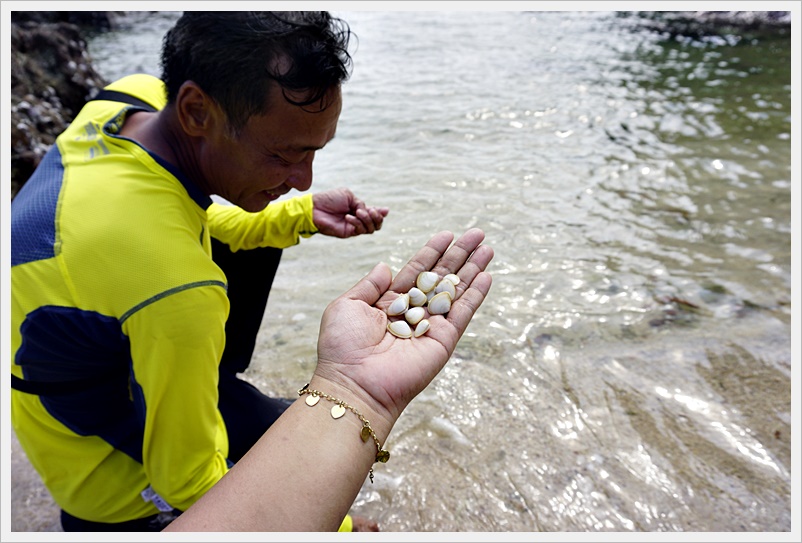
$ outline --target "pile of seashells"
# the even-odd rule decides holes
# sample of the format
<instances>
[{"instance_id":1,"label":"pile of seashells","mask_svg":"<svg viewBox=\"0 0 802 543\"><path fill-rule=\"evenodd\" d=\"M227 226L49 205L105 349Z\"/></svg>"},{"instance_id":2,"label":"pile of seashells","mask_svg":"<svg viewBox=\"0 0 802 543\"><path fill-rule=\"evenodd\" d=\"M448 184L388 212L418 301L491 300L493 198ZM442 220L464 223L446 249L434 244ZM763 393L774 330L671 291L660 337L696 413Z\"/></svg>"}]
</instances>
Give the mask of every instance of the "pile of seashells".
<instances>
[{"instance_id":1,"label":"pile of seashells","mask_svg":"<svg viewBox=\"0 0 802 543\"><path fill-rule=\"evenodd\" d=\"M400 294L390 305L386 311L388 316L393 317L404 316L403 320L390 321L387 327L388 331L397 337L404 338L419 337L427 332L429 328L429 321L425 318L427 309L430 315L444 315L450 310L452 301L456 295L456 287L460 281L459 277L455 274L447 274L441 279L437 273L430 271L423 271L417 276L416 286L411 288L408 292Z\"/></svg>"}]
</instances>

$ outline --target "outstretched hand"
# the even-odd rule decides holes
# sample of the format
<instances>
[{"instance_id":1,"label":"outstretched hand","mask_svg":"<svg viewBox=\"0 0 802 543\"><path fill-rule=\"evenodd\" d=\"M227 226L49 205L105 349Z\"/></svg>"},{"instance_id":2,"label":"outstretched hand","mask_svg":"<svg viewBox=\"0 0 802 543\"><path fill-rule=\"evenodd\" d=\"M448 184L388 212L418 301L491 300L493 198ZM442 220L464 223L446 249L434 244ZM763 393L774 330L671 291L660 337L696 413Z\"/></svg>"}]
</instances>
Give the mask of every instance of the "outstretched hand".
<instances>
[{"instance_id":1,"label":"outstretched hand","mask_svg":"<svg viewBox=\"0 0 802 543\"><path fill-rule=\"evenodd\" d=\"M385 207L368 207L348 189L335 189L313 194L313 221L321 234L342 238L346 238L358 235L372 233L380 229L384 218L390 210Z\"/></svg>"},{"instance_id":2,"label":"outstretched hand","mask_svg":"<svg viewBox=\"0 0 802 543\"><path fill-rule=\"evenodd\" d=\"M318 365L315 371L316 375L350 390L380 416L386 417L390 427L410 401L425 388L445 365L473 316L485 298L491 286L491 275L484 271L494 255L492 248L481 244L485 235L480 229L469 229L449 248L454 236L449 232L438 232L399 272L394 279L388 265L379 264L352 288L328 305L323 315L318 343ZM420 271L435 271L441 278L452 272L461 278L448 315L429 316L430 330L422 336L408 339L398 338L387 331L388 317L385 310L399 294L409 292Z\"/></svg>"},{"instance_id":3,"label":"outstretched hand","mask_svg":"<svg viewBox=\"0 0 802 543\"><path fill-rule=\"evenodd\" d=\"M342 415L347 407L360 417L347 417L334 425L321 409L309 410L296 401L217 484L167 527L168 531L186 530L199 531L219 530L266 531L286 529L316 531L336 529L355 499L370 465L389 459L389 451L381 448L402 411L432 380L445 365L491 286L491 276L485 270L494 255L492 248L482 244L485 234L479 229L469 229L451 246L454 236L449 232L436 233L394 277L388 265L378 264L352 288L329 304L324 312L318 342L318 363L307 390L323 391L327 400L339 402ZM388 333L386 309L398 295L409 292L420 272L431 270L441 277L454 272L461 278L448 314L431 316L428 333L406 340ZM377 452L357 439L365 442L372 436ZM331 417L339 418L332 407Z\"/></svg>"}]
</instances>

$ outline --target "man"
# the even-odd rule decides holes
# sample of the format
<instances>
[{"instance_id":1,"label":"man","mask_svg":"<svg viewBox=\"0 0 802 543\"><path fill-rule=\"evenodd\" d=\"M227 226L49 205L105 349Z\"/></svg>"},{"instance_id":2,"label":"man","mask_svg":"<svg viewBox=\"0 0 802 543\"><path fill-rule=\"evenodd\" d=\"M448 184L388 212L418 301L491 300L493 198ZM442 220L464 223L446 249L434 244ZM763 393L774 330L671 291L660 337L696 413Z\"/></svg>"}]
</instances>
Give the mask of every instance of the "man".
<instances>
[{"instance_id":1,"label":"man","mask_svg":"<svg viewBox=\"0 0 802 543\"><path fill-rule=\"evenodd\" d=\"M341 108L341 85L349 76L348 26L324 12L186 12L164 38L161 79L137 74L112 83L83 108L12 202L12 423L23 448L62 511L64 531L158 530L207 492L283 412L289 402L268 398L236 375L247 367L281 250L316 232L344 238L379 230L388 209L368 207L345 188L268 204L291 190L307 191L311 186L313 156L334 137Z\"/></svg>"}]
</instances>

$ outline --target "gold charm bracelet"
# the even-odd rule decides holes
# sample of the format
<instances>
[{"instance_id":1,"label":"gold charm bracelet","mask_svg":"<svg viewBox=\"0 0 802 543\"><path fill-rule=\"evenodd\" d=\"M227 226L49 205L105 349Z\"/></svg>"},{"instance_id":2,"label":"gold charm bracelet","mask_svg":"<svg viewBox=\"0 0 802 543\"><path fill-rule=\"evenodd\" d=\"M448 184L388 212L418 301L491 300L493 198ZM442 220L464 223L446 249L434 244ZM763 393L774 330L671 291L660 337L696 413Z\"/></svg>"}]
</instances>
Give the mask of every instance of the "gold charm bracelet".
<instances>
[{"instance_id":1,"label":"gold charm bracelet","mask_svg":"<svg viewBox=\"0 0 802 543\"><path fill-rule=\"evenodd\" d=\"M360 435L363 442L367 442L368 438L372 438L376 446L377 450L374 462L386 463L389 459L390 453L382 448L377 437L368 420L353 407L340 400L322 392L309 388L308 382L304 387L298 390L299 396L308 395L304 403L310 406L315 406L321 397L335 404L330 411L332 418L337 419L343 416L346 410L350 410L359 418L363 425ZM370 482L373 483L374 476L372 466L369 472Z\"/></svg>"}]
</instances>

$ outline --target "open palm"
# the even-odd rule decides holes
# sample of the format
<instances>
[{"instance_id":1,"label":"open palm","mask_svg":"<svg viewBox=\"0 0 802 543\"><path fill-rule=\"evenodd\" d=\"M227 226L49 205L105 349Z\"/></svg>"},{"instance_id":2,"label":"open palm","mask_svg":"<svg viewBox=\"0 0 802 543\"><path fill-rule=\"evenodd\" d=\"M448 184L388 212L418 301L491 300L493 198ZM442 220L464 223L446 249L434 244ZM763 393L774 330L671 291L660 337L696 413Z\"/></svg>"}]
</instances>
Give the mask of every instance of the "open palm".
<instances>
[{"instance_id":1,"label":"open palm","mask_svg":"<svg viewBox=\"0 0 802 543\"><path fill-rule=\"evenodd\" d=\"M439 232L393 277L390 269L381 263L348 291L328 305L323 315L318 343L318 365L315 373L326 379L341 383L360 395L378 413L384 413L394 421L412 399L424 389L445 365L474 314L485 298L491 285L490 275L484 271L493 257L493 248L481 244L485 234L477 228L466 231L450 248L453 235L449 232ZM385 309L399 294L408 292L420 272L432 270L441 277L454 272L461 278L448 315L429 316L431 327L425 335L408 339L397 338L387 331L388 317Z\"/></svg>"}]
</instances>

